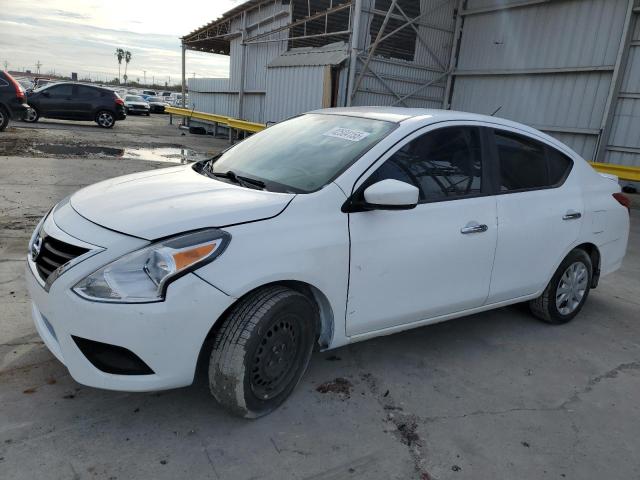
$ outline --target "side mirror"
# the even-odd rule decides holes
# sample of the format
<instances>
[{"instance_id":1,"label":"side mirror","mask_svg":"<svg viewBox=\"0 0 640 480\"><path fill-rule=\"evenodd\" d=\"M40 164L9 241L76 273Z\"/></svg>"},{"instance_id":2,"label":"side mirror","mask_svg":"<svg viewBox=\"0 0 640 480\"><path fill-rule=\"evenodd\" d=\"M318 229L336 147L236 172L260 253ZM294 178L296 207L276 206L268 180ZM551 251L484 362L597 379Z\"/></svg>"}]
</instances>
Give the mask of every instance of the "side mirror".
<instances>
[{"instance_id":1,"label":"side mirror","mask_svg":"<svg viewBox=\"0 0 640 480\"><path fill-rule=\"evenodd\" d=\"M419 197L419 191L416 187L405 182L392 179L385 179L370 186L364 190L364 195L365 205L363 205L365 210L405 210L414 208L417 205Z\"/></svg>"}]
</instances>

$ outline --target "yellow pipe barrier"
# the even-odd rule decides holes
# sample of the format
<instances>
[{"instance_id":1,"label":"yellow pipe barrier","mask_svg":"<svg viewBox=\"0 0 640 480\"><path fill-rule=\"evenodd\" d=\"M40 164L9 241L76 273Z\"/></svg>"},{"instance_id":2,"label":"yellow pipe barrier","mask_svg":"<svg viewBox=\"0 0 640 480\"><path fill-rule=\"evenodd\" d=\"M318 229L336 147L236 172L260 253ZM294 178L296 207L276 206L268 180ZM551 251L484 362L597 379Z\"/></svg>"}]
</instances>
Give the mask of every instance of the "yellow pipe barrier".
<instances>
[{"instance_id":1,"label":"yellow pipe barrier","mask_svg":"<svg viewBox=\"0 0 640 480\"><path fill-rule=\"evenodd\" d=\"M235 129L240 130L247 131L255 133L264 130L267 126L264 124L245 121L225 116L202 112L194 111L185 108L171 107L166 107L164 112L176 115L213 122L223 124Z\"/></svg>"},{"instance_id":2,"label":"yellow pipe barrier","mask_svg":"<svg viewBox=\"0 0 640 480\"><path fill-rule=\"evenodd\" d=\"M617 176L620 180L640 182L640 167L636 167L624 166L615 164L605 163L590 162L593 168L599 172L613 175Z\"/></svg>"}]
</instances>

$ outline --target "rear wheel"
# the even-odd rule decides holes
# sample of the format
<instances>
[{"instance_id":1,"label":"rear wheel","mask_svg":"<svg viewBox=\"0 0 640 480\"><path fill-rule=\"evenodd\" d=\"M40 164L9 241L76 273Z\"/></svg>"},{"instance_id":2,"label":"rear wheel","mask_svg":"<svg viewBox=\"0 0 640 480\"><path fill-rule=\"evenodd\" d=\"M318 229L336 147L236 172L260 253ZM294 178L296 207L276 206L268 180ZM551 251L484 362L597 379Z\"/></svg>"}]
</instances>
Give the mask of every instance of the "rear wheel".
<instances>
[{"instance_id":1,"label":"rear wheel","mask_svg":"<svg viewBox=\"0 0 640 480\"><path fill-rule=\"evenodd\" d=\"M271 286L256 291L240 301L232 310L217 335L211 352L209 368L209 381L211 393L221 405L235 414L247 418L256 418L269 413L282 404L291 393L305 372L312 353L318 314L315 304L304 295L294 290L280 286Z\"/></svg>"},{"instance_id":2,"label":"rear wheel","mask_svg":"<svg viewBox=\"0 0 640 480\"><path fill-rule=\"evenodd\" d=\"M25 114L23 118L23 121L30 123L34 123L38 121L39 117L39 113L38 112L35 108L31 107L29 107Z\"/></svg>"},{"instance_id":3,"label":"rear wheel","mask_svg":"<svg viewBox=\"0 0 640 480\"><path fill-rule=\"evenodd\" d=\"M9 123L9 115L7 111L4 107L0 106L0 131L4 131L8 125Z\"/></svg>"},{"instance_id":4,"label":"rear wheel","mask_svg":"<svg viewBox=\"0 0 640 480\"><path fill-rule=\"evenodd\" d=\"M583 250L575 249L569 253L560 265L543 293L539 298L533 300L529 303L532 313L541 320L553 324L562 324L570 321L579 313L587 299L590 290L593 269L590 256Z\"/></svg>"},{"instance_id":5,"label":"rear wheel","mask_svg":"<svg viewBox=\"0 0 640 480\"><path fill-rule=\"evenodd\" d=\"M96 114L95 122L101 127L104 128L112 128L115 124L115 117L111 112L107 111L101 111Z\"/></svg>"}]
</instances>

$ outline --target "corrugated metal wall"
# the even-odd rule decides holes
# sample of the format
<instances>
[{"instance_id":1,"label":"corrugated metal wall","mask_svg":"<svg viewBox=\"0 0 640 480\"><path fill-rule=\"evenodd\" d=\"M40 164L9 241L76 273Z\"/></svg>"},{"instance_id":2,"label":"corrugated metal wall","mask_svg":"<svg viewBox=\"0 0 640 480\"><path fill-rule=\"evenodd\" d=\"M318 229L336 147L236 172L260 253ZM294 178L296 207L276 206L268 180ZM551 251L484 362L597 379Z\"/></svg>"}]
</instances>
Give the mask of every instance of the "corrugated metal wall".
<instances>
[{"instance_id":1,"label":"corrugated metal wall","mask_svg":"<svg viewBox=\"0 0 640 480\"><path fill-rule=\"evenodd\" d=\"M448 65L452 47L454 25L455 23L454 10L455 0L420 0L420 12L429 14L416 23L419 37L416 42L414 62L397 59L375 56L368 68L376 73L366 72L353 101L353 105L394 105L400 98L410 94L422 85L441 77L439 81L430 86L419 91L398 104L398 106L440 108L443 104L446 79L443 74ZM364 0L360 34L360 46L368 48L375 39L370 36L370 25L374 17L372 12L375 8L376 0ZM364 64L360 62L357 69L357 77ZM388 33L392 30L388 27L384 33ZM382 76L382 81L376 75ZM436 59L429 51L434 53Z\"/></svg>"},{"instance_id":2,"label":"corrugated metal wall","mask_svg":"<svg viewBox=\"0 0 640 480\"><path fill-rule=\"evenodd\" d=\"M615 106L611 131L608 140L605 155L605 161L628 166L640 166L640 12L636 12L632 21L632 34L630 40L629 48L620 88Z\"/></svg>"},{"instance_id":3,"label":"corrugated metal wall","mask_svg":"<svg viewBox=\"0 0 640 480\"><path fill-rule=\"evenodd\" d=\"M322 107L325 70L326 66L297 66L295 67L269 68L267 72L267 88L268 94L265 107L265 122L277 122L298 114Z\"/></svg>"},{"instance_id":4,"label":"corrugated metal wall","mask_svg":"<svg viewBox=\"0 0 640 480\"><path fill-rule=\"evenodd\" d=\"M629 4L628 0L558 0L547 3L537 3L511 8L503 8L517 2L500 0L468 0L464 17L460 49L453 89L452 108L462 110L490 114L499 108L498 116L512 119L537 127L560 139L586 158L594 158L599 137L602 129L615 66L622 39L623 29Z\"/></svg>"}]
</instances>

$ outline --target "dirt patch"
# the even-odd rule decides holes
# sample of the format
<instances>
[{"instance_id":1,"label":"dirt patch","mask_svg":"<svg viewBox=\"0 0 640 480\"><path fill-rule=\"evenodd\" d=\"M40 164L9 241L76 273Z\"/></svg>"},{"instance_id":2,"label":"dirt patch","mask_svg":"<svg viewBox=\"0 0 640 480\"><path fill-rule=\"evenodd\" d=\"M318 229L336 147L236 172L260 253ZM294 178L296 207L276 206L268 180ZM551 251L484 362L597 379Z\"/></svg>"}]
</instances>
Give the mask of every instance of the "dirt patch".
<instances>
[{"instance_id":1,"label":"dirt patch","mask_svg":"<svg viewBox=\"0 0 640 480\"><path fill-rule=\"evenodd\" d=\"M97 158L129 159L173 163L189 163L205 159L207 155L178 144L150 144L138 147L134 146L126 148L79 143L50 143L38 142L31 138L8 138L0 144L0 155L11 156L22 156L68 158L82 157Z\"/></svg>"},{"instance_id":2,"label":"dirt patch","mask_svg":"<svg viewBox=\"0 0 640 480\"><path fill-rule=\"evenodd\" d=\"M332 381L326 382L318 386L316 389L319 393L326 394L328 393L335 394L344 399L350 398L351 392L353 387L352 383L348 380L344 378L339 377Z\"/></svg>"}]
</instances>

